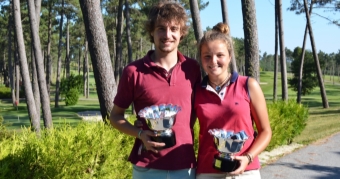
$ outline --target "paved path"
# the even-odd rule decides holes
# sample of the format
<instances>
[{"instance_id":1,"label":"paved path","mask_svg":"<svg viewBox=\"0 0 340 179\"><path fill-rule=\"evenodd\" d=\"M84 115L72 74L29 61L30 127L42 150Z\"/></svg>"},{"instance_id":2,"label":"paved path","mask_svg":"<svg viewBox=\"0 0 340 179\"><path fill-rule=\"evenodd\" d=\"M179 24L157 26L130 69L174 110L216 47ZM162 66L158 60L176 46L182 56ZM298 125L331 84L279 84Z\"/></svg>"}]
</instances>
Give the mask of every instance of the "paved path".
<instances>
[{"instance_id":1,"label":"paved path","mask_svg":"<svg viewBox=\"0 0 340 179\"><path fill-rule=\"evenodd\" d=\"M340 132L327 138L314 143L307 146L298 150L279 159L275 162L263 167L260 171L263 179L340 179Z\"/></svg>"}]
</instances>

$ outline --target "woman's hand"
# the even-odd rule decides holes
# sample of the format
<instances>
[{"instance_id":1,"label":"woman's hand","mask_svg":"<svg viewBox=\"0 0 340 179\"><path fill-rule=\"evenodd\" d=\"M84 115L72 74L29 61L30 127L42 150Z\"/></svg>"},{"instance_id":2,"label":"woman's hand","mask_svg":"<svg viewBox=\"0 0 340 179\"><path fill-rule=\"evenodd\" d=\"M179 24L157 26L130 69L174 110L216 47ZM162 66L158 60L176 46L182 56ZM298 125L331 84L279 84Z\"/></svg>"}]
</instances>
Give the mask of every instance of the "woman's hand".
<instances>
[{"instance_id":1,"label":"woman's hand","mask_svg":"<svg viewBox=\"0 0 340 179\"><path fill-rule=\"evenodd\" d=\"M229 173L232 175L238 175L243 174L243 173L248 165L250 161L249 160L247 156L233 156L233 159L239 161L240 165L235 171Z\"/></svg>"}]
</instances>

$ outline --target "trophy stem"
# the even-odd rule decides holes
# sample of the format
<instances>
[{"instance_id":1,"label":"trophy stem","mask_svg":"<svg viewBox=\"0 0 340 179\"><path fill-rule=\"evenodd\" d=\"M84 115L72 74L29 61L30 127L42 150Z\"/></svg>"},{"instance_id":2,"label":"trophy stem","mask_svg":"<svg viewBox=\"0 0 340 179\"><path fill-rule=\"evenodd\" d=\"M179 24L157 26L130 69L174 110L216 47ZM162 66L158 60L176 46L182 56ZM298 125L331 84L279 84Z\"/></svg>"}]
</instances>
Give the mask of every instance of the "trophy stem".
<instances>
[{"instance_id":1,"label":"trophy stem","mask_svg":"<svg viewBox=\"0 0 340 179\"><path fill-rule=\"evenodd\" d=\"M158 133L156 137L151 137L152 141L158 142L161 143L165 143L165 146L160 149L164 149L166 148L173 147L176 143L175 134L176 133L172 132L171 133L164 135L164 133L159 134L158 136Z\"/></svg>"},{"instance_id":2,"label":"trophy stem","mask_svg":"<svg viewBox=\"0 0 340 179\"><path fill-rule=\"evenodd\" d=\"M220 157L219 155L216 155L213 164L213 168L214 168L223 172L231 172L237 169L240 165L239 161L231 159L231 158ZM229 155L228 155L229 157L231 156Z\"/></svg>"}]
</instances>

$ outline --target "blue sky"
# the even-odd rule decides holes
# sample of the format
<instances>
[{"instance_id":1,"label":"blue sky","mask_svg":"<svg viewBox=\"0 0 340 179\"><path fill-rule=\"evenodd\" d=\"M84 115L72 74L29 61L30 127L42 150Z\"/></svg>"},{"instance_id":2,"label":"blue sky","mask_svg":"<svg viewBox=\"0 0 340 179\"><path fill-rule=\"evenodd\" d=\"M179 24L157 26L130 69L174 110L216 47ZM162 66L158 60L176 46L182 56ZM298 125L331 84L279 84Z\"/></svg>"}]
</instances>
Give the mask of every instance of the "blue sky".
<instances>
[{"instance_id":1,"label":"blue sky","mask_svg":"<svg viewBox=\"0 0 340 179\"><path fill-rule=\"evenodd\" d=\"M265 51L269 54L274 54L275 47L274 41L275 37L274 20L274 0L261 0L255 2L259 44L259 49L261 52L261 56ZM331 24L326 20L316 15L311 16L313 34L314 36L317 51L322 51L326 53L337 53L340 49L340 28ZM297 15L293 12L285 10L290 6L290 1L283 0L283 12L284 42L286 47L292 50L297 46L302 47L304 32L306 24L306 20L305 15ZM244 38L243 29L241 1L239 0L227 0L228 11L230 27L230 32L233 37ZM222 21L221 7L220 0L210 0L207 8L201 11L200 15L203 31L207 26L211 27ZM340 13L335 14L313 9L313 11L333 19L340 19ZM311 50L311 45L308 35L308 39L306 42L306 48ZM203 1L207 2L208 0Z\"/></svg>"}]
</instances>

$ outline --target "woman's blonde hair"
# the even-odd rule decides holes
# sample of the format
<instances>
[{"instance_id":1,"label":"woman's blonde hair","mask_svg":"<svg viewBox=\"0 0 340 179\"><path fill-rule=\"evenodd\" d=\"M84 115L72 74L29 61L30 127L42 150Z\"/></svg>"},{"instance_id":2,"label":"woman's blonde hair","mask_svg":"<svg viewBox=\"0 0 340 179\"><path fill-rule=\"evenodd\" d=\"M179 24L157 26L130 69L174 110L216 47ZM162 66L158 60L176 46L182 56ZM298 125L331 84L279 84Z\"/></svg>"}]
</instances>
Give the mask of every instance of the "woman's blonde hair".
<instances>
[{"instance_id":1,"label":"woman's blonde hair","mask_svg":"<svg viewBox=\"0 0 340 179\"><path fill-rule=\"evenodd\" d=\"M204 35L200 41L198 45L198 49L199 59L202 45L208 42L219 40L224 41L227 47L227 49L230 56L232 53L232 40L229 34L230 30L229 31L229 27L227 24L223 23L220 22L213 27L212 30L207 31Z\"/></svg>"}]
</instances>

